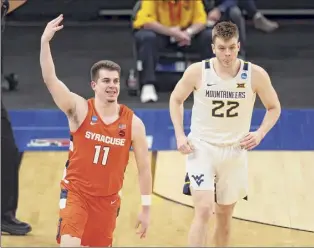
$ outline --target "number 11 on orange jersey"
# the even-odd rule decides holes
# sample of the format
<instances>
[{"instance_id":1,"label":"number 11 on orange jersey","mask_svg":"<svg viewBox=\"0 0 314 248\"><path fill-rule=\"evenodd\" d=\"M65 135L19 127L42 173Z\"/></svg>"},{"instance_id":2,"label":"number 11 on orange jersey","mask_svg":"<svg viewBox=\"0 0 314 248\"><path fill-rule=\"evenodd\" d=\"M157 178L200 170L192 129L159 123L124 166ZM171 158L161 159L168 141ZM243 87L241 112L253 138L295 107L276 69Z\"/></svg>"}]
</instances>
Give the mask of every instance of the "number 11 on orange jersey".
<instances>
[{"instance_id":1,"label":"number 11 on orange jersey","mask_svg":"<svg viewBox=\"0 0 314 248\"><path fill-rule=\"evenodd\" d=\"M110 149L110 147L103 147L100 145L96 145L95 148L95 152L93 162L95 164L99 164L100 157L102 157L101 164L103 166L105 166L107 162L108 157Z\"/></svg>"}]
</instances>

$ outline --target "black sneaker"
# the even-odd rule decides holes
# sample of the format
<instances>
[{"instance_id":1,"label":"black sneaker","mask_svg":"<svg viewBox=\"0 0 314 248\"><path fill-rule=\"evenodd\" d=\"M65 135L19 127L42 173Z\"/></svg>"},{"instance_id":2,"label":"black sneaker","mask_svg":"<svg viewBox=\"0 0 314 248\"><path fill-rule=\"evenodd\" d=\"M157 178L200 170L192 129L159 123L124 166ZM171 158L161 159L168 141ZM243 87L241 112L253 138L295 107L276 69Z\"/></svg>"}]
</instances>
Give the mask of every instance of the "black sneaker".
<instances>
[{"instance_id":1,"label":"black sneaker","mask_svg":"<svg viewBox=\"0 0 314 248\"><path fill-rule=\"evenodd\" d=\"M17 219L13 216L3 216L1 220L1 232L9 233L11 235L25 235L31 231L32 229L30 225L24 222L22 222Z\"/></svg>"}]
</instances>

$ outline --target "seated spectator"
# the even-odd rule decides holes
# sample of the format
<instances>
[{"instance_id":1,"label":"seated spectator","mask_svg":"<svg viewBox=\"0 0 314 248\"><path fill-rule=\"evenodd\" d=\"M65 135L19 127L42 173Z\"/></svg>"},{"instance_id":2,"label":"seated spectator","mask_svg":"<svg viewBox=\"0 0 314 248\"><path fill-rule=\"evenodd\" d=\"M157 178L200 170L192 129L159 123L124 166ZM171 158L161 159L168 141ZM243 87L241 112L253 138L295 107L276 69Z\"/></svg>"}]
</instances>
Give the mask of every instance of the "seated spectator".
<instances>
[{"instance_id":1,"label":"seated spectator","mask_svg":"<svg viewBox=\"0 0 314 248\"><path fill-rule=\"evenodd\" d=\"M229 20L236 24L238 26L239 32L239 38L241 46L240 49L239 56L243 59L245 59L245 53L246 35L246 31L245 20L240 9L237 5L237 0L203 0L207 14L207 18L208 22L212 25L219 21L225 20Z\"/></svg>"},{"instance_id":2,"label":"seated spectator","mask_svg":"<svg viewBox=\"0 0 314 248\"><path fill-rule=\"evenodd\" d=\"M199 54L201 59L212 57L211 40L211 29L206 29L206 13L202 1L168 0L161 1L142 1L141 6L137 14L133 23L134 33L137 48L138 58L142 63L142 81L141 102L158 101L155 85L157 84L156 79L155 70L158 59L158 51L163 48L175 45L175 48L179 50L191 49L196 50Z\"/></svg>"}]
</instances>

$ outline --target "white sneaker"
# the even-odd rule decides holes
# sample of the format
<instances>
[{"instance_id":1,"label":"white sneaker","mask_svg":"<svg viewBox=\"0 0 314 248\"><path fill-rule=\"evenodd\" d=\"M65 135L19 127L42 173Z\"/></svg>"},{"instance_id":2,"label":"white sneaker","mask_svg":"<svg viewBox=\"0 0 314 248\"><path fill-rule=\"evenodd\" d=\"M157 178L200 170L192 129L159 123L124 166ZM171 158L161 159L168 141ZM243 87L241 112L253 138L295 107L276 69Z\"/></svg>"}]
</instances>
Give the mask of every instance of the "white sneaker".
<instances>
[{"instance_id":1,"label":"white sneaker","mask_svg":"<svg viewBox=\"0 0 314 248\"><path fill-rule=\"evenodd\" d=\"M158 96L155 89L154 85L148 84L150 85L145 85L142 87L141 94L140 98L142 103L146 103L150 101L157 102L158 100Z\"/></svg>"}]
</instances>

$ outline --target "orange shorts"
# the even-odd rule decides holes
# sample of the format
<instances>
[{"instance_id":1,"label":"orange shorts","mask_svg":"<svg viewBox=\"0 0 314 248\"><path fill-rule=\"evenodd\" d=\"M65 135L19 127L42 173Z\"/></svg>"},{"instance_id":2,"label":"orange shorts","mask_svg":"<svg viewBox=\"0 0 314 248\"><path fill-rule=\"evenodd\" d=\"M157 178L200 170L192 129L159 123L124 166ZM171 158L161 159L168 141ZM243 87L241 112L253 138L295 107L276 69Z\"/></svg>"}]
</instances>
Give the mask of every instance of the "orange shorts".
<instances>
[{"instance_id":1,"label":"orange shorts","mask_svg":"<svg viewBox=\"0 0 314 248\"><path fill-rule=\"evenodd\" d=\"M94 196L83 194L73 190L62 188L61 190L59 207L60 207L58 228L57 235L57 243L60 244L61 236L67 234L81 239L81 245L86 246L98 246L107 247L112 246L113 235L116 225L116 220L120 206L120 198L118 194L110 196L100 197L102 196Z\"/></svg>"}]
</instances>

